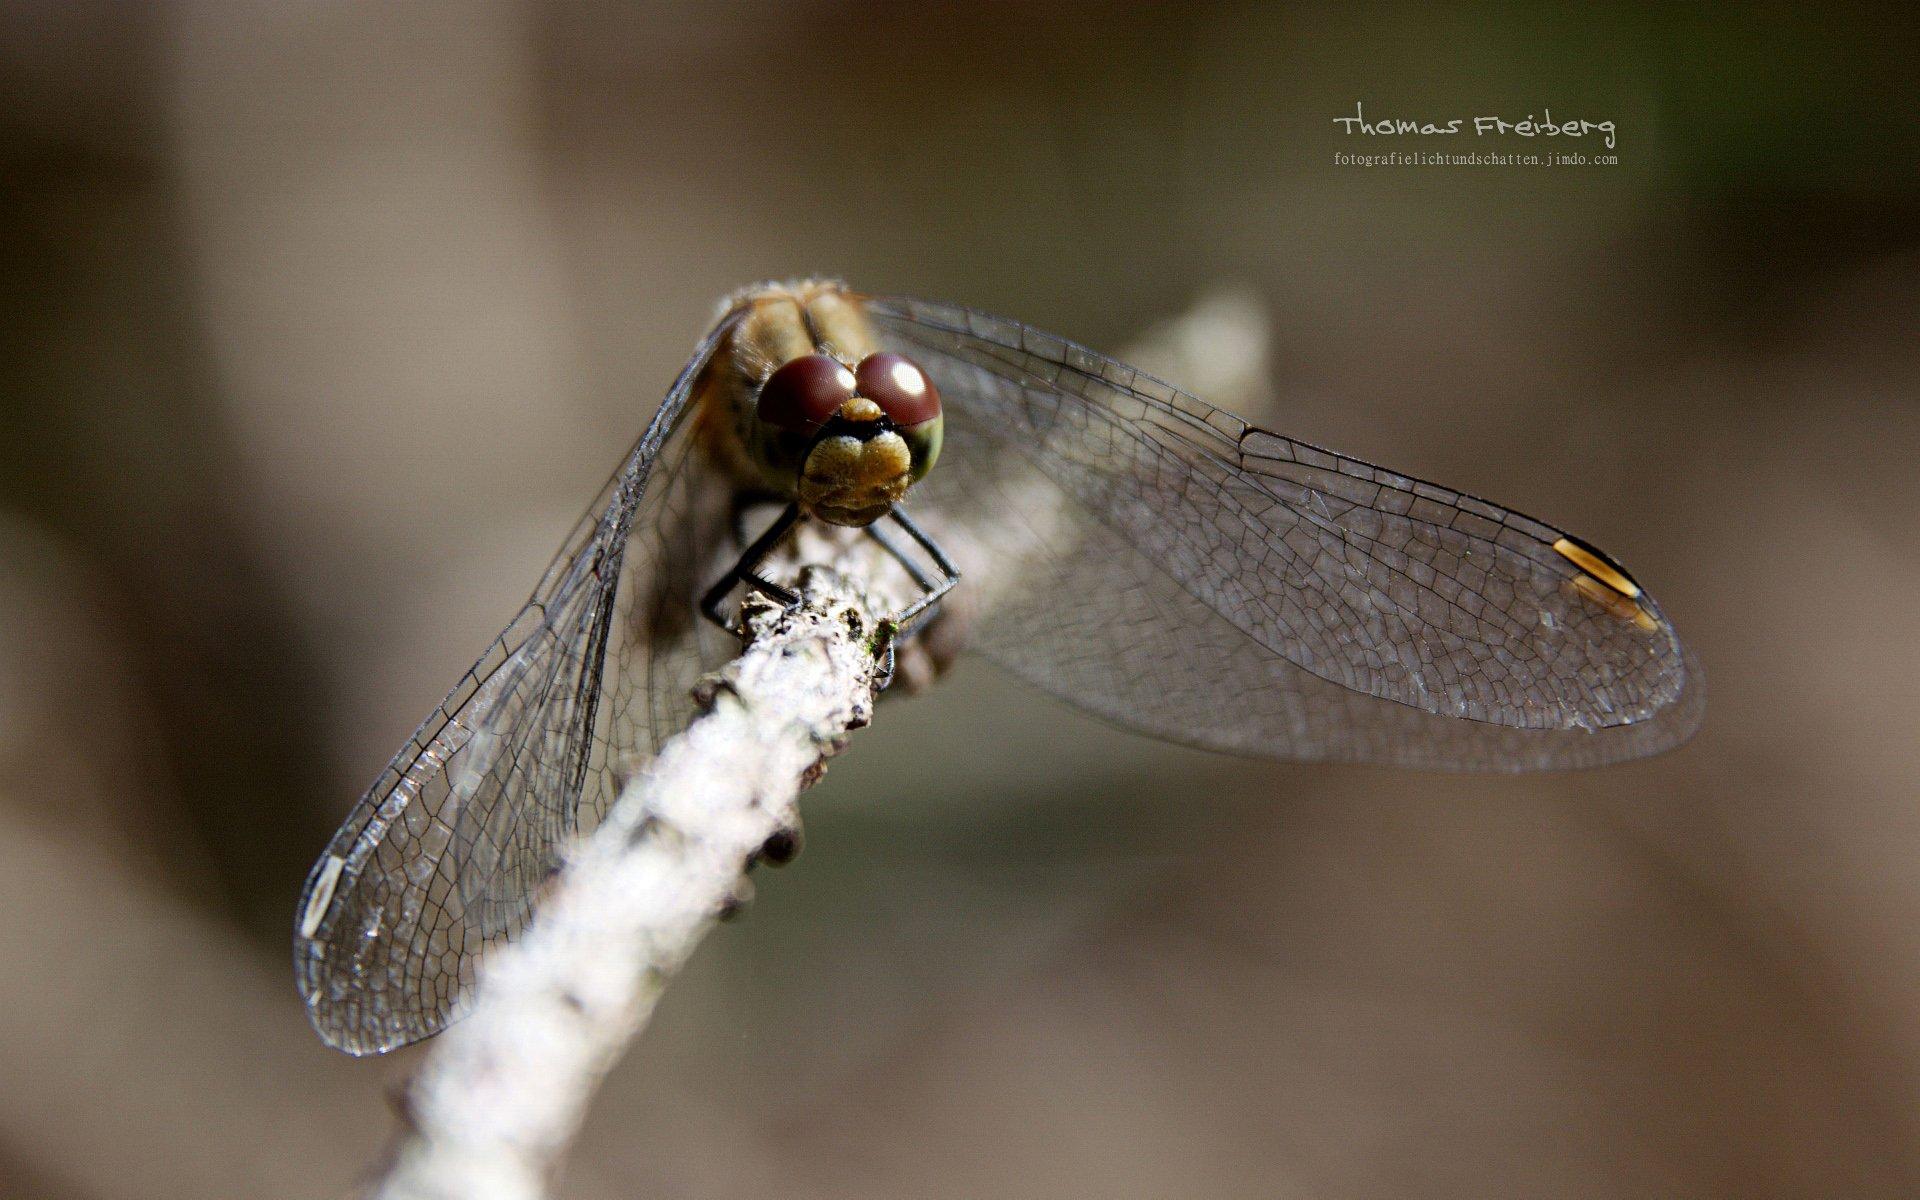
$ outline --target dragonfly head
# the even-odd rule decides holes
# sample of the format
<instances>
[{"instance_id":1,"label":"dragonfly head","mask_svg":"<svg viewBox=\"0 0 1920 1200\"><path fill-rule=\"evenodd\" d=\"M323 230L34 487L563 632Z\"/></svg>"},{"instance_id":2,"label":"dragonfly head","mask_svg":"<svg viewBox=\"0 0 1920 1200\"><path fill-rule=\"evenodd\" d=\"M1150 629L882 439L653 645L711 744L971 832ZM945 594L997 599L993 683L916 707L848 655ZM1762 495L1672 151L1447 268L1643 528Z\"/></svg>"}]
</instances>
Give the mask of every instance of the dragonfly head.
<instances>
[{"instance_id":1,"label":"dragonfly head","mask_svg":"<svg viewBox=\"0 0 1920 1200\"><path fill-rule=\"evenodd\" d=\"M939 393L922 369L906 357L891 353L870 354L851 369L825 353L798 357L777 369L760 389L755 416L762 433L754 450L767 474L790 484L801 509L828 523L856 527L868 525L886 514L935 463L943 440Z\"/></svg>"}]
</instances>

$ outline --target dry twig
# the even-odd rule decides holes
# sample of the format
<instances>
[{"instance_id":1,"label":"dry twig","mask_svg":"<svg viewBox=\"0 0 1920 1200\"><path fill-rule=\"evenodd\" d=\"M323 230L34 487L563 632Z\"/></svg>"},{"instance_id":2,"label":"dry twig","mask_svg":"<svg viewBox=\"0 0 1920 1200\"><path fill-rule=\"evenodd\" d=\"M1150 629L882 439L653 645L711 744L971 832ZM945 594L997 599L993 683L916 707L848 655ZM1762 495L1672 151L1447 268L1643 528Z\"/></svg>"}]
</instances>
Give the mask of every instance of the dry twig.
<instances>
[{"instance_id":1,"label":"dry twig","mask_svg":"<svg viewBox=\"0 0 1920 1200\"><path fill-rule=\"evenodd\" d=\"M746 864L777 836L797 829L797 796L850 731L869 723L876 690L876 612L888 611L856 584L857 574L815 566L801 572L802 603L792 611L750 601L748 644L739 658L707 681L711 705L628 785L604 823L577 849L525 935L487 960L466 1019L444 1033L409 1088L408 1131L373 1194L395 1200L521 1200L541 1196L599 1081L646 1022L663 988L739 888Z\"/></svg>"}]
</instances>

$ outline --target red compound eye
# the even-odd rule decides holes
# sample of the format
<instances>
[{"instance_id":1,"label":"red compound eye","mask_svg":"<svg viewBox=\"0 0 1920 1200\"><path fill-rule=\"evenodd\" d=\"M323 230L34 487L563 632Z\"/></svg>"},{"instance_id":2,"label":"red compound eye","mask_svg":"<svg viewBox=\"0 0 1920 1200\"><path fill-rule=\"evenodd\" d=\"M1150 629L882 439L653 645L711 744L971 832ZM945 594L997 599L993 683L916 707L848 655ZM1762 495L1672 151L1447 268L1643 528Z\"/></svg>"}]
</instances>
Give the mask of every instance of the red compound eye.
<instances>
[{"instance_id":1,"label":"red compound eye","mask_svg":"<svg viewBox=\"0 0 1920 1200\"><path fill-rule=\"evenodd\" d=\"M774 372L762 387L757 404L758 419L778 428L799 432L815 430L832 417L846 401L854 396L856 385L854 373L828 355L812 354L789 361Z\"/></svg>"},{"instance_id":2,"label":"red compound eye","mask_svg":"<svg viewBox=\"0 0 1920 1200\"><path fill-rule=\"evenodd\" d=\"M919 366L904 356L888 352L871 354L860 362L856 371L858 394L874 401L895 425L902 428L918 425L941 416L941 405L938 393L931 380Z\"/></svg>"}]
</instances>

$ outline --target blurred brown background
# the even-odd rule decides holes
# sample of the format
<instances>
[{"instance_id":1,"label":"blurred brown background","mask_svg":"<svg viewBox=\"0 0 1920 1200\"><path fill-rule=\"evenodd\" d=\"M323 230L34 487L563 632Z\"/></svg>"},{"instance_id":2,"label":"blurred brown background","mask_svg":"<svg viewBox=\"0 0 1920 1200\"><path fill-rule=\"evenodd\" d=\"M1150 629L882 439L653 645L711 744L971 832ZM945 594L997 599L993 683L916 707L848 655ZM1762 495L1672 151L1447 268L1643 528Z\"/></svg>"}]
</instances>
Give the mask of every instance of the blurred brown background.
<instances>
[{"instance_id":1,"label":"blurred brown background","mask_svg":"<svg viewBox=\"0 0 1920 1200\"><path fill-rule=\"evenodd\" d=\"M642 425L720 295L750 280L811 272L981 305L1110 348L1222 286L1248 286L1270 312L1272 425L1537 512L1618 551L1654 587L1709 669L1703 734L1665 759L1582 775L1512 779L1246 764L1135 740L1074 716L974 661L930 696L889 707L808 801L809 850L706 946L593 1111L565 1196L1890 1197L1920 1195L1920 721L1919 509L1920 148L1911 15L1673 17L1660 8L1282 11L1256 4L1175 8L774 4L75 5L13 1L0 26L0 1194L68 1198L339 1195L379 1149L391 1124L386 1095L413 1057L352 1063L310 1035L289 979L290 915L303 873L352 799L523 597L571 520ZM1337 168L1335 151L1382 150L1337 132L1357 100L1374 116L1579 115L1618 123L1620 166L1550 170Z\"/></svg>"}]
</instances>

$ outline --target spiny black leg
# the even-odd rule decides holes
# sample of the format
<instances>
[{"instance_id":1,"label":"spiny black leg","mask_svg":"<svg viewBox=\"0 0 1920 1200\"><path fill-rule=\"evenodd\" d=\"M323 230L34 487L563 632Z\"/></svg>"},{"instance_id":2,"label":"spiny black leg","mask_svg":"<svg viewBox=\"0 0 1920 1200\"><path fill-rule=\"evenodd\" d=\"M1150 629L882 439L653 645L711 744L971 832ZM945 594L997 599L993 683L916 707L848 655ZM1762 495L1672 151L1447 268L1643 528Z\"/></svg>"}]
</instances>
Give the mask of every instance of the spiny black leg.
<instances>
[{"instance_id":1,"label":"spiny black leg","mask_svg":"<svg viewBox=\"0 0 1920 1200\"><path fill-rule=\"evenodd\" d=\"M896 504L888 515L919 545L926 550L945 578L935 586L928 583L922 572L909 564L907 568L924 589L922 596L892 619L903 632L903 636L911 631L912 624L922 613L939 600L959 582L960 574L943 550ZM893 550L885 538L878 538L883 546ZM894 551L904 564L908 561Z\"/></svg>"},{"instance_id":2,"label":"spiny black leg","mask_svg":"<svg viewBox=\"0 0 1920 1200\"><path fill-rule=\"evenodd\" d=\"M951 582L958 582L960 578L958 570L939 545L908 516L902 507L896 504L890 511L890 515L913 539L927 551Z\"/></svg>"},{"instance_id":3,"label":"spiny black leg","mask_svg":"<svg viewBox=\"0 0 1920 1200\"><path fill-rule=\"evenodd\" d=\"M935 585L920 566L915 562L889 537L882 532L877 522L864 527L864 532L886 550L906 571L922 591L931 591Z\"/></svg>"},{"instance_id":4,"label":"spiny black leg","mask_svg":"<svg viewBox=\"0 0 1920 1200\"><path fill-rule=\"evenodd\" d=\"M755 572L760 562L802 517L797 504L789 504L780 515L742 554L740 558L703 597L700 606L703 615L723 630L737 633L721 613L720 606L736 582L743 582L769 596L784 606L792 606L800 598L792 591L765 579Z\"/></svg>"}]
</instances>

